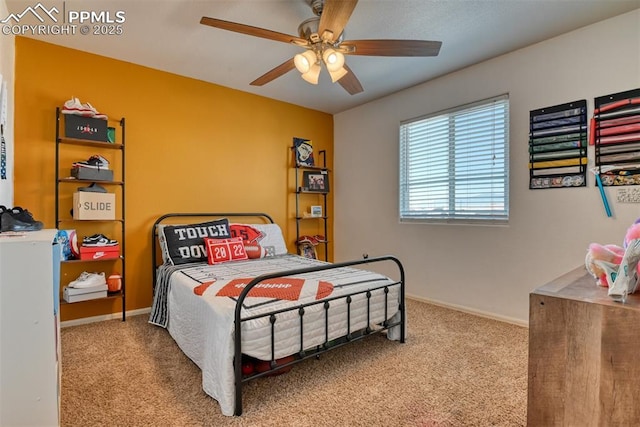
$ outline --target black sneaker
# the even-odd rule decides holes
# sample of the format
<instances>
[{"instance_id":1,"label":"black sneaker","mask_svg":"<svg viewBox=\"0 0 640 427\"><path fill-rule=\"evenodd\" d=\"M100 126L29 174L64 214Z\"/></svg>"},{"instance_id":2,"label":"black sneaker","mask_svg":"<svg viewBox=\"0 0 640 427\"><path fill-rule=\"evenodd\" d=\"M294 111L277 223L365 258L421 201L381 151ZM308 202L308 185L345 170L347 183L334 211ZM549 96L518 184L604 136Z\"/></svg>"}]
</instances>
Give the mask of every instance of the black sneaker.
<instances>
[{"instance_id":1,"label":"black sneaker","mask_svg":"<svg viewBox=\"0 0 640 427\"><path fill-rule=\"evenodd\" d=\"M88 160L75 162L71 166L78 167L83 167L96 169L109 170L110 163L107 159L100 155L93 155Z\"/></svg>"},{"instance_id":2,"label":"black sneaker","mask_svg":"<svg viewBox=\"0 0 640 427\"><path fill-rule=\"evenodd\" d=\"M119 241L113 240L108 238L102 234L93 234L95 235L83 237L83 241L82 246L89 247L117 246Z\"/></svg>"},{"instance_id":3,"label":"black sneaker","mask_svg":"<svg viewBox=\"0 0 640 427\"><path fill-rule=\"evenodd\" d=\"M94 182L90 185L85 187L78 187L77 190L79 191L88 192L107 193L107 190L103 187Z\"/></svg>"},{"instance_id":4,"label":"black sneaker","mask_svg":"<svg viewBox=\"0 0 640 427\"><path fill-rule=\"evenodd\" d=\"M0 206L0 232L12 231L16 232L27 231L37 231L43 229L43 223L35 220L30 212L20 207L16 207L9 209L3 206Z\"/></svg>"}]
</instances>

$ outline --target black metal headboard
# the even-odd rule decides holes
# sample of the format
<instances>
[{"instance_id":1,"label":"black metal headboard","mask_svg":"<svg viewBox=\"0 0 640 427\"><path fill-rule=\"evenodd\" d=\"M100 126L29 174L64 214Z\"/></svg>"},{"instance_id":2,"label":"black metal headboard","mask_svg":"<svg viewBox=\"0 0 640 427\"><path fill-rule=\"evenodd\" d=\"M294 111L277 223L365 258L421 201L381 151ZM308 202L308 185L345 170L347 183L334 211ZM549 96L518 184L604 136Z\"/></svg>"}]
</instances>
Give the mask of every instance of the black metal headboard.
<instances>
[{"instance_id":1,"label":"black metal headboard","mask_svg":"<svg viewBox=\"0 0 640 427\"><path fill-rule=\"evenodd\" d=\"M269 223L274 223L273 217L265 213L168 213L161 216L154 222L151 230L152 276L152 289L155 289L156 282L157 254L157 226L163 222L173 218L181 217L182 218L191 218L187 223L191 222L196 219L202 220L204 218L260 218Z\"/></svg>"}]
</instances>

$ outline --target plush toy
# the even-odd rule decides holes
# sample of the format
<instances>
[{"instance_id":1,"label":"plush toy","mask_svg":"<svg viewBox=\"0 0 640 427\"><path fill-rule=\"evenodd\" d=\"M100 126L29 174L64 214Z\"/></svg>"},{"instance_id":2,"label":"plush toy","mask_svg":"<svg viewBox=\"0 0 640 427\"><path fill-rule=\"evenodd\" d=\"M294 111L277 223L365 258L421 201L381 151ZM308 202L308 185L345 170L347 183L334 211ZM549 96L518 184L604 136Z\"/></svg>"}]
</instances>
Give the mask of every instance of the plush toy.
<instances>
[{"instance_id":1,"label":"plush toy","mask_svg":"<svg viewBox=\"0 0 640 427\"><path fill-rule=\"evenodd\" d=\"M631 241L636 239L640 239L640 217L628 228L625 234L622 247L613 244L603 245L596 243L590 244L588 250L585 260L585 265L587 270L596 280L598 286L608 287L611 285L617 274L618 269L622 261L626 249ZM640 275L640 263L636 269Z\"/></svg>"},{"instance_id":2,"label":"plush toy","mask_svg":"<svg viewBox=\"0 0 640 427\"><path fill-rule=\"evenodd\" d=\"M609 287L610 283L609 277L616 273L624 255L625 249L619 246L611 244L607 245L603 245L596 243L590 243L585 260L585 265L587 270L596 280L597 285L604 287Z\"/></svg>"},{"instance_id":3,"label":"plush toy","mask_svg":"<svg viewBox=\"0 0 640 427\"><path fill-rule=\"evenodd\" d=\"M625 249L627 248L630 241L636 239L640 239L640 219L639 217L627 230L624 239L623 245Z\"/></svg>"}]
</instances>

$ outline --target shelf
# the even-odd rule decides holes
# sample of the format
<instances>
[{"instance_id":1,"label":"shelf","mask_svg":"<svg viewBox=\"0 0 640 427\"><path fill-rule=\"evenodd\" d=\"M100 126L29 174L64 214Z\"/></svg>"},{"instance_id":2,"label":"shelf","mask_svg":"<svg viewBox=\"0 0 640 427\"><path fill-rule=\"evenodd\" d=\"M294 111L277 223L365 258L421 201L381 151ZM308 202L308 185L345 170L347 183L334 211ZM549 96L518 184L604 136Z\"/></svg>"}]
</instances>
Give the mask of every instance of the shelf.
<instances>
[{"instance_id":1,"label":"shelf","mask_svg":"<svg viewBox=\"0 0 640 427\"><path fill-rule=\"evenodd\" d=\"M317 166L301 165L297 165L296 167L297 169L310 170L325 171L329 171L331 170L327 168L322 166Z\"/></svg>"},{"instance_id":2,"label":"shelf","mask_svg":"<svg viewBox=\"0 0 640 427\"><path fill-rule=\"evenodd\" d=\"M327 236L328 228L327 196L330 192L329 181L329 175L330 169L326 167L326 150L319 150L318 153L322 166L312 166L297 163L296 159L295 138L294 139L294 146L290 148L294 154L293 168L295 171L295 186L293 192L295 195L295 203L296 241L299 255L310 256L304 245L297 243L302 233L301 224L306 222L304 227L322 227L325 236ZM313 195L317 196L315 205L321 205L323 216L306 216L304 206L308 206L313 199L308 197L301 197L301 194ZM321 186L313 185L314 190L310 190L311 184L311 177L317 175L322 175ZM329 261L328 241L324 242L320 242L325 261ZM313 252L313 257L319 257L317 252L314 247ZM321 221L321 223L312 224L310 220Z\"/></svg>"},{"instance_id":3,"label":"shelf","mask_svg":"<svg viewBox=\"0 0 640 427\"><path fill-rule=\"evenodd\" d=\"M309 194L326 195L330 193L328 192L315 191L307 190L299 189L298 188L297 193L302 194Z\"/></svg>"},{"instance_id":4,"label":"shelf","mask_svg":"<svg viewBox=\"0 0 640 427\"><path fill-rule=\"evenodd\" d=\"M95 259L97 260L90 259L84 260L78 259L62 260L61 263L71 263L69 264L77 263L98 262L106 262L113 261L122 260L125 258L122 256L118 256L120 257L111 258Z\"/></svg>"},{"instance_id":5,"label":"shelf","mask_svg":"<svg viewBox=\"0 0 640 427\"><path fill-rule=\"evenodd\" d=\"M91 263L91 269L104 270L116 268L123 273L120 291L111 293L105 297L69 303L60 298L62 304L67 305L103 300L121 299L122 321L126 320L126 284L124 278L126 274L125 257L125 180L125 119L112 119L107 121L119 125L117 143L62 136L63 127L61 122L63 117L60 108L56 108L55 166L55 223L58 229L71 228L78 228L83 231L98 228L109 228L115 235L109 236L119 241L120 247L119 252L112 252L116 257L93 259L75 259L61 260L61 264L68 271L75 270L78 265L84 263ZM96 217L117 217L113 219L74 219L67 208L62 209L62 200L69 196L76 189L66 184L72 184L84 186L92 183L107 187L108 201L115 201L113 215L92 215ZM116 157L117 173L109 178L116 178L116 180L102 180L80 179L70 176L60 176L61 172L68 174L61 163L61 153L64 149L67 154L73 153L94 151L109 158ZM100 198L100 192L93 193L87 192L82 195L97 195L92 198ZM119 232L114 230L120 228Z\"/></svg>"},{"instance_id":6,"label":"shelf","mask_svg":"<svg viewBox=\"0 0 640 427\"><path fill-rule=\"evenodd\" d=\"M102 149L110 149L123 150L125 145L118 143L112 143L81 139L64 137L60 137L62 138L58 138L58 143L87 146L98 147Z\"/></svg>"},{"instance_id":7,"label":"shelf","mask_svg":"<svg viewBox=\"0 0 640 427\"><path fill-rule=\"evenodd\" d=\"M118 291L114 292L108 292L107 296L105 297L79 301L71 303L68 302L63 299L60 299L60 304L63 305L70 305L74 304L91 302L98 301L112 300L115 299L123 298L123 296L122 291Z\"/></svg>"},{"instance_id":8,"label":"shelf","mask_svg":"<svg viewBox=\"0 0 640 427\"><path fill-rule=\"evenodd\" d=\"M124 220L120 219L107 220L105 219L77 219L69 218L67 219L59 219L56 221L58 224L64 222L106 222L117 222L124 223Z\"/></svg>"},{"instance_id":9,"label":"shelf","mask_svg":"<svg viewBox=\"0 0 640 427\"><path fill-rule=\"evenodd\" d=\"M125 183L122 181L101 181L93 180L79 179L71 177L66 177L68 178L59 178L58 181L60 183L95 183L101 185L122 185Z\"/></svg>"}]
</instances>

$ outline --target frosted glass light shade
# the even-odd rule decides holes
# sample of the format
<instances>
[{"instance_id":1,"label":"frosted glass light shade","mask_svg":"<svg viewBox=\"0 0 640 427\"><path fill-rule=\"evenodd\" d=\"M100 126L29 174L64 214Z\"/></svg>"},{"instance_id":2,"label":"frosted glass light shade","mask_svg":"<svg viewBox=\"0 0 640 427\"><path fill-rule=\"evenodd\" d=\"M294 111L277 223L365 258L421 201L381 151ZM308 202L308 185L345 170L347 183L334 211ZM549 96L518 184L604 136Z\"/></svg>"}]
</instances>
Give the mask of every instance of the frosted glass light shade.
<instances>
[{"instance_id":1,"label":"frosted glass light shade","mask_svg":"<svg viewBox=\"0 0 640 427\"><path fill-rule=\"evenodd\" d=\"M302 74L302 78L306 81L312 84L318 84L319 76L321 68L319 64L315 63L314 62L308 72Z\"/></svg>"},{"instance_id":2,"label":"frosted glass light shade","mask_svg":"<svg viewBox=\"0 0 640 427\"><path fill-rule=\"evenodd\" d=\"M299 72L303 74L308 72L317 61L315 53L310 50L308 50L303 53L294 55L294 64L296 68Z\"/></svg>"},{"instance_id":3,"label":"frosted glass light shade","mask_svg":"<svg viewBox=\"0 0 640 427\"><path fill-rule=\"evenodd\" d=\"M324 50L323 55L323 60L326 66L328 71L337 71L343 68L344 63L345 59L344 60L344 55L340 52L335 51L334 49L329 48Z\"/></svg>"},{"instance_id":4,"label":"frosted glass light shade","mask_svg":"<svg viewBox=\"0 0 640 427\"><path fill-rule=\"evenodd\" d=\"M331 77L332 82L334 83L336 82L346 75L349 72L343 67L342 67L338 70L334 71L328 70L329 73Z\"/></svg>"}]
</instances>

